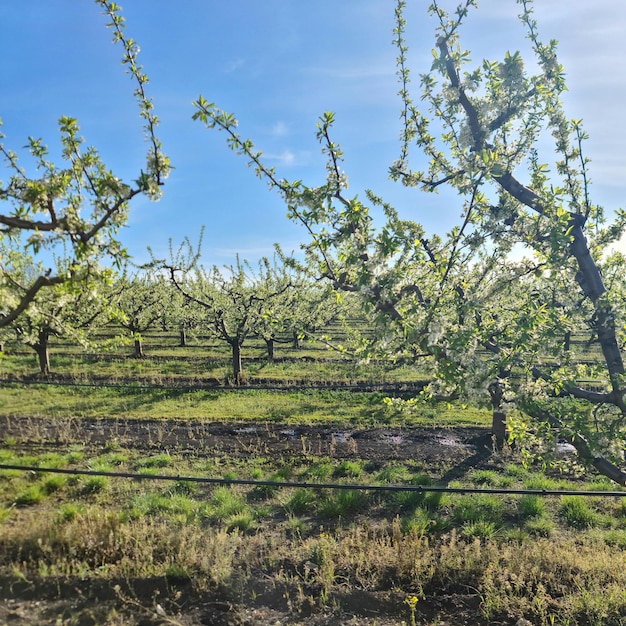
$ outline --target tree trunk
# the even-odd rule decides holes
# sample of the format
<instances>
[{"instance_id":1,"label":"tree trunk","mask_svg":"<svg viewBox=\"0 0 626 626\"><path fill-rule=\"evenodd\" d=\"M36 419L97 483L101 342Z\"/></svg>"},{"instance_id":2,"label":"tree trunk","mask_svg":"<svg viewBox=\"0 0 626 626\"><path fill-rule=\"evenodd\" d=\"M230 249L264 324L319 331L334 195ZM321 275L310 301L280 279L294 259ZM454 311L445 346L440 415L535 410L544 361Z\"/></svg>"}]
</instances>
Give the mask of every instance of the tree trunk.
<instances>
[{"instance_id":1,"label":"tree trunk","mask_svg":"<svg viewBox=\"0 0 626 626\"><path fill-rule=\"evenodd\" d=\"M32 346L37 355L40 373L44 376L48 376L50 373L50 367L48 343L48 333L45 331L40 331L38 335L38 342Z\"/></svg>"},{"instance_id":2,"label":"tree trunk","mask_svg":"<svg viewBox=\"0 0 626 626\"><path fill-rule=\"evenodd\" d=\"M265 339L266 346L267 350L267 358L268 362L273 362L274 360L274 347L275 343L273 338L269 338L271 339Z\"/></svg>"},{"instance_id":3,"label":"tree trunk","mask_svg":"<svg viewBox=\"0 0 626 626\"><path fill-rule=\"evenodd\" d=\"M232 364L234 383L237 387L242 384L243 372L242 365L241 350L241 346L238 340L231 341L232 359Z\"/></svg>"},{"instance_id":4,"label":"tree trunk","mask_svg":"<svg viewBox=\"0 0 626 626\"><path fill-rule=\"evenodd\" d=\"M179 347L186 347L187 343L186 329L184 325L182 325L180 329L180 335L179 333L180 338Z\"/></svg>"},{"instance_id":5,"label":"tree trunk","mask_svg":"<svg viewBox=\"0 0 626 626\"><path fill-rule=\"evenodd\" d=\"M301 346L300 345L300 339L299 335L297 331L293 331L293 349L299 350Z\"/></svg>"},{"instance_id":6,"label":"tree trunk","mask_svg":"<svg viewBox=\"0 0 626 626\"><path fill-rule=\"evenodd\" d=\"M506 440L506 414L502 409L502 401L504 393L504 386L501 379L499 378L490 384L488 390L491 398L492 412L492 434L494 442L494 446L496 450L502 450Z\"/></svg>"},{"instance_id":7,"label":"tree trunk","mask_svg":"<svg viewBox=\"0 0 626 626\"><path fill-rule=\"evenodd\" d=\"M134 356L137 358L143 358L144 354L143 352L142 341L140 338L135 338L134 343Z\"/></svg>"}]
</instances>

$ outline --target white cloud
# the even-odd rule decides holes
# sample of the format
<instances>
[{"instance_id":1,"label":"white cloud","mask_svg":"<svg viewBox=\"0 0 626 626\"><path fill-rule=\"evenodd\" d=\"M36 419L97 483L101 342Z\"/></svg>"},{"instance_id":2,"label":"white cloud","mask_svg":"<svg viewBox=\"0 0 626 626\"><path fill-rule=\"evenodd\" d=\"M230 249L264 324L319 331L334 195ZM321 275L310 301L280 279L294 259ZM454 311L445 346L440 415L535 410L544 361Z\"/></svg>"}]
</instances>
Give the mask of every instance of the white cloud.
<instances>
[{"instance_id":1,"label":"white cloud","mask_svg":"<svg viewBox=\"0 0 626 626\"><path fill-rule=\"evenodd\" d=\"M224 66L224 72L227 74L233 73L245 65L245 60L241 58L238 58L225 63Z\"/></svg>"},{"instance_id":2,"label":"white cloud","mask_svg":"<svg viewBox=\"0 0 626 626\"><path fill-rule=\"evenodd\" d=\"M281 121L277 121L271 128L270 131L271 135L275 137L283 137L289 134L289 129L286 123Z\"/></svg>"},{"instance_id":3,"label":"white cloud","mask_svg":"<svg viewBox=\"0 0 626 626\"><path fill-rule=\"evenodd\" d=\"M264 160L280 167L294 167L308 164L310 160L310 154L305 151L301 151L294 153L291 149L286 148L279 152L272 152L264 153L263 156Z\"/></svg>"}]
</instances>

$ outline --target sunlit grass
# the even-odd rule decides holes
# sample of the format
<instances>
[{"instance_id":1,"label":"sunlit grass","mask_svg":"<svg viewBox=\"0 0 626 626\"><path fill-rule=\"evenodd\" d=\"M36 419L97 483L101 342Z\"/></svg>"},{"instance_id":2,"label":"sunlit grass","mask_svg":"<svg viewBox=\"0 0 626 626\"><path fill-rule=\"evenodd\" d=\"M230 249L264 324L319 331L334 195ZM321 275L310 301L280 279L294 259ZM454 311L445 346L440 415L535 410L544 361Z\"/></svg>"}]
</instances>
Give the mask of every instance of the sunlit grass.
<instances>
[{"instance_id":1,"label":"sunlit grass","mask_svg":"<svg viewBox=\"0 0 626 626\"><path fill-rule=\"evenodd\" d=\"M186 390L128 387L110 387L35 385L11 385L4 387L0 400L0 415L47 417L52 418L85 417L92 418L118 416L129 418L146 418L234 420L241 421L250 420L293 423L343 423L348 425L375 424L394 424L439 426L464 425L487 426L490 418L487 411L468 407L443 405L434 422L431 406L410 416L395 416L389 414L383 402L383 393L358 393L347 391L315 390L276 391L266 390Z\"/></svg>"}]
</instances>

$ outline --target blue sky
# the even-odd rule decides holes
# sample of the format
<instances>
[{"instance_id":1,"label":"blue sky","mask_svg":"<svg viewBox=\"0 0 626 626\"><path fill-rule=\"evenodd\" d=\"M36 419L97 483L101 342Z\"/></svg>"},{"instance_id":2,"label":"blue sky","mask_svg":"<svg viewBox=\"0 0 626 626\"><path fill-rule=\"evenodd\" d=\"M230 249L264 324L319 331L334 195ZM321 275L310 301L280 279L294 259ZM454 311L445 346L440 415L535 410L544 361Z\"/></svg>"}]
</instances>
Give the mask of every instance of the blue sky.
<instances>
[{"instance_id":1,"label":"blue sky","mask_svg":"<svg viewBox=\"0 0 626 626\"><path fill-rule=\"evenodd\" d=\"M166 255L170 236L176 245L185 235L194 240L205 225L204 256L207 263L231 263L236 252L251 260L271 252L274 241L290 252L306 235L301 228L285 219L285 207L226 145L224 135L191 121L192 102L199 94L238 117L240 134L251 138L281 176L314 185L324 179L324 162L315 138L316 120L326 109L336 112L335 138L344 148L351 195L369 188L395 205L405 217L416 219L432 231L448 229L457 214L458 202L452 195L427 196L388 182L387 167L398 157L400 125L392 35L394 2L390 0L263 0L201 1L121 0L128 32L141 46L140 60L150 78L149 91L161 121L159 134L175 168L165 186L163 199L157 204L141 199L132 203L130 220L121 237L131 253L139 262L147 259L146 246ZM18 152L28 136L42 137L54 155L58 149L57 119L63 114L77 117L87 144L96 146L112 170L122 178L135 178L144 161L141 126L132 97L133 85L118 61L120 56L96 4L87 0L23 0L0 3L0 116L4 120L5 145ZM626 99L626 3L615 1L538 0L535 9L543 38L560 40L560 57L568 77L567 111L571 117L582 118L591 137L586 149L592 161L593 200L609 209L626 206L626 126L623 122L623 103ZM463 43L477 64L484 57L501 58L506 50L524 49L527 43L515 17L520 10L515 0L481 0L467 23ZM433 29L425 13L426 0L408 0L408 40L414 76L430 67Z\"/></svg>"}]
</instances>

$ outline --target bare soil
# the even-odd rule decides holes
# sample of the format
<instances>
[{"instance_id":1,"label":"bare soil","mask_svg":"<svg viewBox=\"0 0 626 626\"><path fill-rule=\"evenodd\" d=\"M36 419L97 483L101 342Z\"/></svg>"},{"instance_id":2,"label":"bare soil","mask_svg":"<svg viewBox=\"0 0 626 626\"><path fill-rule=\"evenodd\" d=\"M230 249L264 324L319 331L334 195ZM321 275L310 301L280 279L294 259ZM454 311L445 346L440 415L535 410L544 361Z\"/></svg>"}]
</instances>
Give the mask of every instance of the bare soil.
<instances>
[{"instance_id":1,"label":"bare soil","mask_svg":"<svg viewBox=\"0 0 626 626\"><path fill-rule=\"evenodd\" d=\"M23 438L30 428L33 435L24 447L57 449L72 439L98 447L116 440L122 447L148 451L165 450L185 454L242 457L269 455L273 458L328 456L366 460L373 464L409 461L422 465L429 475L445 482L461 476L471 468L490 466L491 437L484 428L401 428L391 427L351 429L317 425L294 427L271 423L238 423L117 419L81 419L45 422L39 419L1 417L0 436ZM247 585L245 596L256 599L242 603L232 590L218 589L202 594L195 592L188 581L167 579L109 581L61 580L55 582L0 580L0 624L27 624L88 626L102 624L238 626L276 625L333 626L389 626L408 622L408 612L402 596L394 592L371 592L349 589L332 599L334 608L293 611L287 599L293 591L266 580L260 571L258 578ZM415 622L422 625L503 624L508 622L488 622L480 618L476 595L457 593L418 603ZM110 621L113 608L119 611L119 621Z\"/></svg>"},{"instance_id":2,"label":"bare soil","mask_svg":"<svg viewBox=\"0 0 626 626\"><path fill-rule=\"evenodd\" d=\"M217 422L194 420L125 419L121 418L45 420L38 418L0 416L0 435L24 441L24 434L33 433L24 444L54 448L74 442L97 446L116 443L125 448L144 450L170 450L174 452L213 456L248 457L253 454L290 458L300 456L330 456L336 458L356 458L381 464L391 461L414 461L424 466L432 476L437 476L440 471L446 471L439 478L449 480L452 473L461 475L470 467L474 467L489 456L491 449L491 437L487 429L476 427L437 428L395 427L351 428L345 426L321 425L308 425L296 426L273 423L233 422Z\"/></svg>"}]
</instances>

